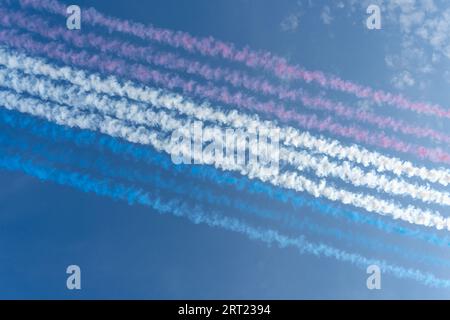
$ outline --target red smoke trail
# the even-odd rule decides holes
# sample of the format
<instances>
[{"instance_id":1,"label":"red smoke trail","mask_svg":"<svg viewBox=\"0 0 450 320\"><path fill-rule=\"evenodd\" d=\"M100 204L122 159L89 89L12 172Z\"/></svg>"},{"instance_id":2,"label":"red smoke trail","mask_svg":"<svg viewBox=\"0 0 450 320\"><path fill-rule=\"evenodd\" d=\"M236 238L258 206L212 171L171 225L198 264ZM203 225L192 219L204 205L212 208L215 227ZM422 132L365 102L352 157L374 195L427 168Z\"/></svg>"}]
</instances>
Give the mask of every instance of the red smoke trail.
<instances>
[{"instance_id":1,"label":"red smoke trail","mask_svg":"<svg viewBox=\"0 0 450 320\"><path fill-rule=\"evenodd\" d=\"M21 34L10 30L2 30L0 34L0 41L10 46L24 49L35 54L43 54L71 65L98 70L108 73L113 73L146 83L152 82L170 89L181 89L184 93L198 95L210 99L275 116L284 122L292 122L308 130L316 130L322 132L329 132L334 135L353 139L359 142L404 153L409 153L421 158L428 159L434 162L450 164L450 155L439 149L431 149L421 146L413 145L387 136L383 133L374 134L364 129L354 126L347 127L333 121L331 117L321 120L316 116L300 114L293 110L286 110L285 108L267 103L259 103L241 93L231 94L226 87L215 87L210 84L206 85L201 85L191 80L187 81L178 76L160 72L156 70L151 70L140 64L130 64L123 60L115 59L102 55L92 55L85 51L77 52L71 51L67 46L57 43L41 43L34 40L30 36Z\"/></svg>"},{"instance_id":2,"label":"red smoke trail","mask_svg":"<svg viewBox=\"0 0 450 320\"><path fill-rule=\"evenodd\" d=\"M84 35L59 27L50 27L46 21L35 15L28 16L23 13L0 9L0 23L6 27L13 27L17 26L26 30L54 40L62 39L77 47L93 47L105 53L112 53L132 60L143 61L172 70L181 71L200 76L208 80L222 80L236 87L241 87L262 94L274 95L283 100L288 100L301 103L309 108L334 112L337 115L350 120L356 120L374 125L382 129L390 129L397 132L422 138L428 137L438 142L450 143L450 136L432 129L410 125L402 121L361 110L356 110L340 102L335 102L322 97L311 97L306 93L299 90L293 90L273 84L264 79L251 76L244 72L218 67L214 68L201 62L189 60L172 53L162 52L156 52L155 48L151 46L143 47L113 39L109 39L90 33Z\"/></svg>"},{"instance_id":3,"label":"red smoke trail","mask_svg":"<svg viewBox=\"0 0 450 320\"><path fill-rule=\"evenodd\" d=\"M183 49L192 53L199 53L206 56L219 57L244 64L249 67L260 68L271 72L278 77L283 79L302 80L308 83L313 82L324 87L352 94L360 98L366 98L378 103L385 103L401 109L411 110L421 114L426 114L450 118L450 111L441 106L420 102L413 102L399 94L395 94L365 86L333 76L326 75L320 71L309 71L295 65L291 65L283 58L274 55L268 52L254 51L247 47L239 49L232 44L223 42L212 37L204 38L197 38L185 32L169 30L111 17L104 15L93 8L82 10L83 21L93 25L105 27L111 32L120 32L130 34L140 38ZM48 11L55 14L66 15L66 6L54 0L19 0L22 6Z\"/></svg>"}]
</instances>

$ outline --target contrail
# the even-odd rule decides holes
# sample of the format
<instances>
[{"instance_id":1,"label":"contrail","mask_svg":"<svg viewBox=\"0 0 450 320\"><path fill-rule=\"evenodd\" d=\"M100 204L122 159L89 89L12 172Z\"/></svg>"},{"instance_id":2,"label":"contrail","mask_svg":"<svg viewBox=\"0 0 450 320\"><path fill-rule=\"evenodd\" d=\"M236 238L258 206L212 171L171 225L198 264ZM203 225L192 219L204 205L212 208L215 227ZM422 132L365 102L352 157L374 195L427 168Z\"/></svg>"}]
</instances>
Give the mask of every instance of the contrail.
<instances>
[{"instance_id":1,"label":"contrail","mask_svg":"<svg viewBox=\"0 0 450 320\"><path fill-rule=\"evenodd\" d=\"M322 137L318 138L307 132L303 132L291 127L281 128L280 138L285 144L306 149L340 159L353 161L366 167L374 166L378 172L388 171L400 176L417 177L430 182L436 182L446 186L450 184L450 171L445 169L430 169L423 167L417 167L410 162L391 157L353 145L349 147L344 146L337 140L327 139ZM95 91L111 95L112 94L144 102L153 102L154 96L147 93L147 87L136 85L129 81L122 82L113 76L104 79L98 75L92 74L87 75L84 71L66 66L58 69L47 63L42 59L34 58L18 53L11 54L6 50L0 47L0 63L11 69L20 69L27 73L43 75L55 80L64 80L79 86L86 91ZM240 114L239 119L232 116L236 113L229 113L228 117L241 126L252 128L256 126L261 126L261 121L255 121L259 117ZM264 125L270 130L276 129L268 121L264 121ZM186 107L179 100L176 107ZM189 108L184 108L183 112L188 113ZM210 106L204 102L202 106Z\"/></svg>"},{"instance_id":2,"label":"contrail","mask_svg":"<svg viewBox=\"0 0 450 320\"><path fill-rule=\"evenodd\" d=\"M164 151L170 154L180 154L184 156L192 156L197 163L210 163L220 169L236 171L244 175L285 188L301 192L307 192L316 197L323 197L333 201L337 201L383 215L387 215L410 223L430 227L439 230L443 229L450 230L450 218L443 217L439 213L421 209L410 205L402 207L392 201L380 199L370 195L355 193L328 185L324 179L317 183L295 172L285 171L279 174L277 169L262 167L258 164L250 163L246 166L226 161L216 161L215 155L207 154L200 155L195 152L191 155L191 150L187 150L185 145L174 144L172 140L159 137L161 133L150 130L141 126L133 126L108 116L102 116L95 114L87 114L75 108L69 108L48 102L44 104L39 100L30 98L20 97L10 92L2 91L0 95L0 100L6 108L16 110L37 116L59 124L91 130L95 130L136 143L151 145L159 151ZM177 130L184 136L190 136L190 127L180 126ZM213 136L216 131L211 127L204 127L205 136ZM160 118L156 120L162 129L166 126ZM175 119L171 119L169 125L175 125Z\"/></svg>"},{"instance_id":3,"label":"contrail","mask_svg":"<svg viewBox=\"0 0 450 320\"><path fill-rule=\"evenodd\" d=\"M231 228L228 224L230 218L225 218L221 220L221 216L213 214L213 220L202 220L197 217L193 219L197 222L205 222L209 225L214 226L219 226L223 227L224 223L228 227L224 227L232 230L245 233L246 234L253 238L259 238L253 232L249 232L248 226L242 226L238 224L239 220L232 219L233 223ZM436 280L434 276L427 274L424 276L419 270L419 274L416 270L406 270L407 275L404 274L400 277L419 277L420 281L424 281L424 282L432 285L436 285L436 282L442 281L446 281L445 284L446 288L448 284L447 280L442 280L438 279ZM338 251L330 250L330 248L323 245L319 246L313 250L308 244L308 250L302 249L308 252L318 255L323 254L328 255L332 255L337 252L342 254L342 251ZM291 243L285 244L287 243L279 241L280 237L278 233L273 233L271 229L267 234L271 236L269 241L262 240L269 243L274 242L273 237L277 238L275 242L276 242L282 245L292 245ZM394 272L399 272L398 267L394 267L387 272L392 272L398 275L398 274ZM355 255L349 254L354 258L350 258L350 261L354 261ZM300 244L305 245L303 239L300 239ZM250 229L256 232L258 232L261 230L255 229ZM217 223L218 220L226 222ZM383 270L387 267L383 264ZM344 257L343 261L344 259L347 262L348 258L346 254L347 261ZM404 272L404 269L401 269L400 272ZM191 211L187 210L188 214ZM263 237L264 240L268 238ZM367 261L363 259L364 263ZM343 259L341 257L337 259ZM365 267L362 264L361 267Z\"/></svg>"},{"instance_id":4,"label":"contrail","mask_svg":"<svg viewBox=\"0 0 450 320\"><path fill-rule=\"evenodd\" d=\"M159 174L161 169L173 172L174 165L168 170L159 166L146 168L145 172L113 164L106 157L88 156L78 150L70 149L63 152L55 150L54 146L47 146L46 144L29 142L24 139L1 132L0 137L0 147L7 148L8 153L15 153L19 151L27 154L27 157L31 157L30 151L52 162L52 167L56 167L60 164L74 166L78 169L98 172L105 177L110 178L126 180L131 183L142 183L149 187L163 190L184 198L187 196L197 201L206 202L212 205L218 205L222 208L226 207L259 217L279 222L295 230L306 230L318 235L336 238L352 245L357 244L371 249L394 254L413 261L439 266L450 265L449 261L405 248L383 243L377 240L369 238L363 235L328 227L323 227L312 222L306 216L299 217L295 215L268 210L241 200L216 194L206 187L200 187L187 175L183 175L180 179L190 178L189 187L172 178Z\"/></svg>"},{"instance_id":5,"label":"contrail","mask_svg":"<svg viewBox=\"0 0 450 320\"><path fill-rule=\"evenodd\" d=\"M160 175L161 170L172 173L176 165L171 164L172 167L163 167L156 163L149 168L147 167L145 173L140 170L135 170L125 167L113 164L106 159L97 156L91 157L79 150L64 150L64 152L56 151L54 147L50 147L44 144L35 144L19 137L15 137L3 132L0 135L0 145L12 149L16 152L18 150L30 157L30 151L56 164L56 166L61 164L75 166L80 169L87 170L94 170L99 173L110 178L127 180L131 183L142 183L157 189L162 189L168 192L178 195L187 196L199 202L207 202L212 205L226 206L244 213L250 213L256 216L284 222L287 221L286 216L266 209L248 204L240 200L236 200L230 197L222 195L218 195L206 188L202 188L194 183L187 187L171 177ZM177 175L183 178L188 177L192 179L192 176L186 175L179 171ZM306 227L296 218L289 218L295 220L299 226Z\"/></svg>"},{"instance_id":6,"label":"contrail","mask_svg":"<svg viewBox=\"0 0 450 320\"><path fill-rule=\"evenodd\" d=\"M242 176L237 176L227 172L220 172L215 169L205 165L200 168L196 166L186 165L178 165L174 166L168 155L154 151L149 148L125 142L119 139L97 133L93 131L76 130L69 127L65 127L14 111L10 111L0 108L0 122L15 129L28 131L39 137L59 143L73 143L81 148L95 148L101 151L108 152L128 160L141 161L148 164L170 170L172 174L188 174L190 178L204 180L220 186L231 187L239 191L244 191L251 194L260 195L284 204L290 204L293 208L301 210L307 208L322 215L336 219L343 218L350 222L369 225L381 231L428 242L433 245L446 247L450 245L450 238L428 232L424 232L420 229L414 229L398 224L394 221L385 221L375 216L364 214L334 205L328 205L318 199L310 200L290 190L285 190Z\"/></svg>"},{"instance_id":7,"label":"contrail","mask_svg":"<svg viewBox=\"0 0 450 320\"><path fill-rule=\"evenodd\" d=\"M187 81L176 75L172 75L154 70L150 70L142 64L127 64L125 60L114 59L101 55L92 55L85 51L79 52L73 52L63 44L57 43L41 43L34 40L29 36L9 30L2 30L0 34L0 40L10 46L24 49L35 54L44 54L55 59L61 60L65 63L101 71L105 73L113 73L146 83L153 82L171 89L179 88L186 94L193 94L223 102L227 104L234 104L249 110L272 114L284 122L294 122L298 125L308 130L327 131L335 135L350 138L356 141L386 149L391 149L398 152L413 154L417 157L429 160L433 162L450 164L450 154L438 148L431 149L401 141L394 137L387 136L383 133L372 134L366 130L355 126L347 127L335 122L331 116L321 120L316 115L300 114L292 110L288 110L283 107L269 104L259 104L252 99L247 99L242 93L232 94L225 88L219 88L209 85L201 85L192 80Z\"/></svg>"},{"instance_id":8,"label":"contrail","mask_svg":"<svg viewBox=\"0 0 450 320\"><path fill-rule=\"evenodd\" d=\"M131 43L102 37L92 33L79 34L57 26L50 27L45 20L36 15L26 15L22 13L9 10L0 9L0 24L6 27L19 27L26 30L54 40L61 39L79 48L90 47L105 53L109 53L133 60L140 61L163 67L170 70L180 71L200 76L208 80L224 81L238 88L242 87L260 94L273 95L279 99L303 103L301 104L313 109L331 111L344 118L368 123L377 126L382 129L388 129L421 138L430 138L439 142L450 143L450 136L432 129L410 125L404 121L362 110L356 110L340 102L335 102L319 96L311 96L301 90L294 90L281 86L273 84L264 79L253 76L240 71L219 67L212 67L205 63L180 57L176 53L158 52L153 46L137 46ZM268 102L264 104L280 108L273 102Z\"/></svg>"},{"instance_id":9,"label":"contrail","mask_svg":"<svg viewBox=\"0 0 450 320\"><path fill-rule=\"evenodd\" d=\"M172 123L166 130L174 130L180 126L186 125L179 122L170 121L170 117L177 116L161 112L157 114L149 109L148 105L123 99L119 100L84 91L79 87L72 85L60 85L49 80L29 75L25 75L14 70L0 68L0 84L20 93L25 92L32 95L39 96L43 99L49 99L61 104L97 109L102 112L122 120L130 121L134 124L156 126L160 123ZM396 179L391 179L383 175L379 175L373 170L366 172L348 162L340 164L332 162L325 156L315 156L303 151L295 151L281 147L279 152L281 160L295 166L301 171L312 168L319 177L333 176L356 186L364 186L395 195L409 196L427 203L431 202L442 205L450 205L450 194L432 189L428 186L423 186ZM178 95L166 93L150 88L146 88L146 93L154 98L149 102L154 106L161 106L170 110L175 109L204 121L220 122L226 125L232 125L236 123L243 123L247 127L244 121L223 121L228 118L223 112L212 109L206 106L198 106Z\"/></svg>"},{"instance_id":10,"label":"contrail","mask_svg":"<svg viewBox=\"0 0 450 320\"><path fill-rule=\"evenodd\" d=\"M206 215L198 204L193 208L178 200L164 200L154 190L152 195L144 190L112 182L106 179L96 179L86 174L64 171L37 165L18 156L6 157L0 156L0 167L10 171L20 171L44 181L50 181L99 195L126 201L130 204L137 204L149 207L161 214L172 214L180 217L184 217L197 224L201 223L213 227L217 227L244 234L253 240L259 240L268 244L275 244L282 248L287 247L297 248L302 253L307 253L319 257L332 257L343 262L349 262L358 267L364 269L370 265L377 264L384 273L393 275L402 279L411 279L432 287L450 288L450 280L437 278L433 274L389 264L383 260L370 259L354 253L349 253L321 243L316 244L306 241L304 237L296 238L291 238L271 229L256 228L249 225L236 218L223 216L215 212Z\"/></svg>"},{"instance_id":11,"label":"contrail","mask_svg":"<svg viewBox=\"0 0 450 320\"><path fill-rule=\"evenodd\" d=\"M352 94L359 98L367 98L379 104L385 103L397 108L414 111L420 114L426 114L450 118L450 111L443 107L422 102L413 102L401 95L378 90L349 81L341 79L333 75L326 75L320 71L309 71L295 65L290 65L287 60L267 52L250 50L249 46L239 50L232 44L217 40L212 37L202 38L197 38L185 32L168 30L116 18L109 17L92 8L82 10L83 21L94 26L102 26L110 31L130 34L142 39L157 42L177 48L182 48L189 52L208 56L224 58L236 62L242 63L251 68L261 68L271 72L281 79L300 80L310 83L312 82L324 87ZM66 6L54 0L18 0L22 7L43 10L60 15L66 16Z\"/></svg>"}]
</instances>

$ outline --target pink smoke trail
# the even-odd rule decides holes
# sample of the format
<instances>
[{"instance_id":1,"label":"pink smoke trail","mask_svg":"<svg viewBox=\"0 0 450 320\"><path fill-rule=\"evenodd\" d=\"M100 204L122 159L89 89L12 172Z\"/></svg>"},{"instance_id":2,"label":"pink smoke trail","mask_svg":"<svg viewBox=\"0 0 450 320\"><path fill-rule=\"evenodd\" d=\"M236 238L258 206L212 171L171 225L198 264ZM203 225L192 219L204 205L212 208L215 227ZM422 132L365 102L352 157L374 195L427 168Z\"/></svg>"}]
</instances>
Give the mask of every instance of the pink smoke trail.
<instances>
[{"instance_id":1,"label":"pink smoke trail","mask_svg":"<svg viewBox=\"0 0 450 320\"><path fill-rule=\"evenodd\" d=\"M243 63L248 67L264 69L283 79L302 80L308 83L313 82L323 87L341 91L352 94L360 98L366 98L378 103L386 103L395 107L414 111L420 114L426 114L450 118L450 111L438 105L433 105L422 102L413 102L399 94L395 94L375 89L342 79L333 75L326 75L320 71L309 71L295 65L289 65L285 58L279 57L267 52L251 50L248 46L238 50L233 44L223 42L212 37L204 38L197 38L185 32L168 30L125 20L109 17L92 8L82 10L83 21L93 25L98 25L106 28L111 32L120 32L130 34L143 39L157 42L177 48L181 48L192 53L199 53L206 56L221 57L236 62ZM55 0L18 0L22 6L46 11L65 16L67 7Z\"/></svg>"},{"instance_id":2,"label":"pink smoke trail","mask_svg":"<svg viewBox=\"0 0 450 320\"><path fill-rule=\"evenodd\" d=\"M438 142L450 143L450 136L432 129L413 126L399 120L374 114L363 110L356 110L340 102L336 102L320 97L310 97L307 93L293 90L272 84L267 81L239 71L218 67L214 68L206 64L182 58L173 53L158 53L153 46L136 46L130 43L120 41L113 39L106 39L91 33L83 35L76 32L71 32L64 28L58 27L50 27L46 21L35 15L26 15L22 13L8 10L0 9L0 23L6 27L19 27L29 31L54 40L62 39L80 48L88 46L93 47L105 53L112 53L132 60L143 61L171 70L182 71L200 76L208 80L222 80L236 87L240 87L260 93L277 96L280 100L288 100L301 103L309 108L330 111L344 118L368 123L377 126L382 129L390 129L397 132L422 138L428 137Z\"/></svg>"},{"instance_id":3,"label":"pink smoke trail","mask_svg":"<svg viewBox=\"0 0 450 320\"><path fill-rule=\"evenodd\" d=\"M151 70L140 64L128 64L125 60L113 59L104 55L92 55L85 51L76 52L71 50L65 45L54 42L44 44L34 40L31 36L8 30L1 30L0 35L0 41L10 46L24 49L34 54L43 54L68 64L99 70L108 73L113 73L147 83L152 82L170 89L180 89L186 94L193 94L225 103L239 106L247 109L269 114L275 116L284 122L293 122L308 130L316 130L322 132L328 131L334 135L353 139L360 142L383 148L405 153L409 153L436 162L450 164L450 155L439 149L431 149L406 143L387 136L383 133L373 134L356 126L346 127L334 122L331 116L322 121L314 115L304 115L291 110L286 110L281 106L277 106L270 103L260 103L241 93L231 94L226 87L215 87L210 84L201 85L192 80L187 81L178 76L160 72L156 70Z\"/></svg>"}]
</instances>

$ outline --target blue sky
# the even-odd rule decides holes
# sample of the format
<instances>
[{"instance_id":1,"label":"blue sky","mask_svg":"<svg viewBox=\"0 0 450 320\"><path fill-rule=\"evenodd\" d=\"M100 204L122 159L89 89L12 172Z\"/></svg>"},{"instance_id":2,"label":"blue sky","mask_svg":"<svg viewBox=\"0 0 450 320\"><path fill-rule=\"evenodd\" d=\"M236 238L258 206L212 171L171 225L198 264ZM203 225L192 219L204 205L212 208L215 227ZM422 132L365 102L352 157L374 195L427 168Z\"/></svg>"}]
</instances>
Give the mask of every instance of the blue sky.
<instances>
[{"instance_id":1,"label":"blue sky","mask_svg":"<svg viewBox=\"0 0 450 320\"><path fill-rule=\"evenodd\" d=\"M410 280L400 280L388 275L382 275L382 290L367 290L365 270L327 258L319 258L299 254L295 249L272 247L239 234L192 223L184 219L156 214L150 209L113 200L29 177L22 173L0 171L0 298L45 298L70 299L74 298L175 299L274 299L333 298L380 299L449 298L450 291L430 288ZM175 30L182 30L197 36L210 36L234 43L239 47L247 45L253 48L270 51L310 70L322 70L353 81L389 91L402 92L413 100L435 102L447 107L450 97L450 8L445 1L428 0L364 1L315 1L197 0L189 1L163 0L129 1L77 1L80 6L92 6L106 14ZM311 212L297 212L292 207L217 187L213 190L238 200L265 203L271 210L307 216L321 224L353 231L390 242L392 237L363 226L350 226L345 222L317 216ZM449 132L444 123L430 117L421 117L384 107L383 112L419 124L428 125ZM382 9L382 29L369 31L365 28L366 8L369 3L378 3ZM69 292L66 287L66 267L72 264L80 265L82 275L82 290ZM431 249L420 244L398 241L412 251L419 249L449 259L448 251ZM147 166L114 159L107 153L105 158L153 174ZM14 132L2 126L4 131L37 144L42 142L24 132ZM343 248L371 256L373 251L344 243ZM446 279L449 275L443 267L426 267ZM358 105L354 98L346 97L348 103L371 109L371 105ZM69 143L52 146L59 150L75 147ZM180 179L179 183L188 188L194 182ZM85 150L86 156L96 158L96 154ZM415 162L433 166L429 163L412 158ZM310 235L312 240L323 240L319 236ZM340 245L327 237L326 243ZM393 262L404 262L400 258L392 257Z\"/></svg>"}]
</instances>

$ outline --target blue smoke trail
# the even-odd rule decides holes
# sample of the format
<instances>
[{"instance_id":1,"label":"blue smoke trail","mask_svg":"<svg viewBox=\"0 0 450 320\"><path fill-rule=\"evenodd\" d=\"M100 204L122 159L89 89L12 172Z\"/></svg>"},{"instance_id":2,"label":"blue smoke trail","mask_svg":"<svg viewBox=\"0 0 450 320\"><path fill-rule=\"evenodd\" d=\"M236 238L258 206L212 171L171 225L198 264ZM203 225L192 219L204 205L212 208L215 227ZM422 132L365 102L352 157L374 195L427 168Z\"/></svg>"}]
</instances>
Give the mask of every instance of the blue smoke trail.
<instances>
[{"instance_id":1,"label":"blue smoke trail","mask_svg":"<svg viewBox=\"0 0 450 320\"><path fill-rule=\"evenodd\" d=\"M149 207L162 214L172 213L176 216L184 217L197 224L202 223L212 227L218 227L247 235L251 240L259 240L268 244L276 244L280 247L295 247L302 253L308 253L319 257L323 256L332 257L340 261L348 262L365 269L368 265L377 264L384 273L391 274L399 278L415 280L429 286L443 288L450 288L450 280L438 278L432 274L412 269L408 269L398 266L389 264L382 260L369 259L359 255L340 250L321 243L316 244L306 241L304 237L292 238L281 234L275 230L256 228L249 225L236 218L222 216L216 212L206 215L200 206L190 207L185 203L178 200L165 201L156 191L153 196L141 189L114 183L106 179L97 179L85 174L59 170L36 165L30 161L24 160L19 156L6 157L0 156L0 167L10 171L21 171L45 181L52 181L62 185L70 186L86 192L92 192L98 195L110 197L114 199L124 200L131 204L139 204Z\"/></svg>"},{"instance_id":2,"label":"blue smoke trail","mask_svg":"<svg viewBox=\"0 0 450 320\"><path fill-rule=\"evenodd\" d=\"M19 149L23 152L28 152L32 150L35 154L43 154L45 159L60 164L75 165L84 170L96 170L104 176L127 180L133 183L137 182L146 184L154 188L163 189L179 196L188 197L197 201L232 208L246 214L250 213L255 216L283 223L291 228L299 230L307 230L316 234L335 238L343 240L352 245L356 243L374 250L391 252L411 260L440 266L444 265L450 266L449 261L419 253L411 250L373 240L362 235L353 234L348 231L344 232L338 229L323 227L312 222L304 216L300 219L295 216L261 208L233 198L228 196L218 196L208 188L202 188L191 182L188 188L171 177L163 177L159 172L161 167L154 167L144 172L113 164L109 161L103 158L88 156L77 150L66 150L58 152L44 143L30 143L20 138L11 136L3 132L0 136L0 145L14 150Z\"/></svg>"},{"instance_id":3,"label":"blue smoke trail","mask_svg":"<svg viewBox=\"0 0 450 320\"><path fill-rule=\"evenodd\" d=\"M217 171L213 168L206 166L179 165L174 166L169 156L155 151L151 148L125 142L119 139L89 131L68 128L16 112L0 109L0 122L14 128L27 129L35 135L51 139L58 142L72 142L79 146L84 147L96 146L103 151L108 151L112 153L159 166L176 174L185 173L195 178L213 182L219 185L232 187L239 191L246 191L251 194L261 194L273 200L292 205L296 209L309 208L315 212L336 218L343 217L352 222L362 224L367 224L386 232L399 234L426 241L439 246L450 246L450 240L447 236L441 237L431 232L427 232L402 226L394 222L386 222L369 214L363 214L336 206L329 205L317 199L311 200L303 197L292 191L271 186L258 181L252 181L246 177L240 176L238 177L230 173Z\"/></svg>"}]
</instances>

